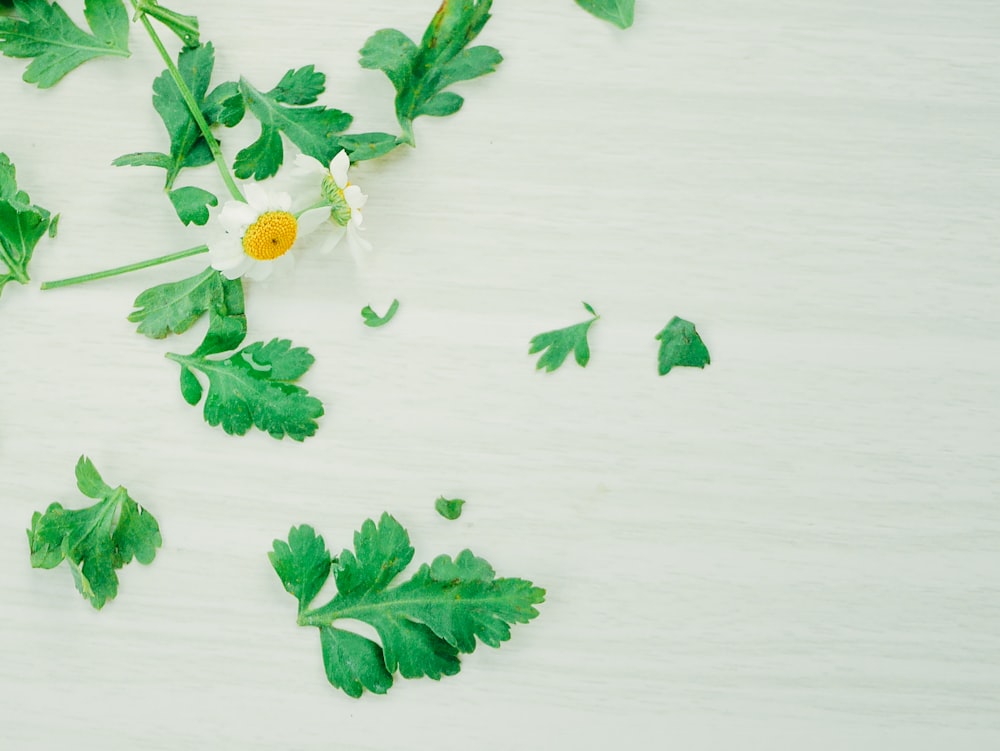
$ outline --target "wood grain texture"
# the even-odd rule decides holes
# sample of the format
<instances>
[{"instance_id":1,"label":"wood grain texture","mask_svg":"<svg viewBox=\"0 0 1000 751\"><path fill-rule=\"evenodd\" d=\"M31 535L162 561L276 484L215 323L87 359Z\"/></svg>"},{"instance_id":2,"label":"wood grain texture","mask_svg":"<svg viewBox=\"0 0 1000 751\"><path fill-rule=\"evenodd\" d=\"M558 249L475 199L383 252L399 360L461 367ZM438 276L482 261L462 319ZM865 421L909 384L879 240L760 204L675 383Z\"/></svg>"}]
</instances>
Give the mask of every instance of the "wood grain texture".
<instances>
[{"instance_id":1,"label":"wood grain texture","mask_svg":"<svg viewBox=\"0 0 1000 751\"><path fill-rule=\"evenodd\" d=\"M997 391L1000 260L1000 8L991 0L642 2L628 33L593 20L569 1L499 3L483 38L506 55L498 74L460 86L468 104L455 118L417 121L418 148L358 169L375 254L360 268L345 254L302 258L294 275L249 291L251 339L288 336L318 356L305 384L328 405L318 436L302 445L211 430L179 397L169 344L142 339L125 318L138 291L200 268L199 261L62 291L9 286L0 302L5 394L0 406L0 624L0 735L6 748L421 749L602 748L755 749L986 749L1000 746L1000 396ZM292 524L313 523L337 549L363 520L389 509L411 530L419 561L470 546L504 574L529 577L550 591L540 617L500 650L478 649L451 680L399 682L388 696L351 701L326 686L315 633L294 626L294 607L263 555ZM19 82L23 62L0 59L0 141L35 200L64 214L58 239L39 248L32 278L54 279L192 246L204 233L177 224L154 171L110 168L115 155L165 145L148 89L160 66L149 44L133 32L133 59L90 63L45 93ZM313 63L331 75L325 101L354 113L360 129L392 129L391 89L382 75L356 67L356 51L371 32L390 25L419 36L436 3L302 1L292 6L220 0L195 10L218 51L218 80L243 74L267 87L288 68ZM71 468L81 452L156 513L165 545L153 566L125 569L119 599L97 614L73 592L68 571L31 571L23 531L35 509L76 501ZM525 352L531 335L580 320L580 299L603 313L593 330L591 365L539 375ZM654 334L675 314L696 322L714 357L709 369L656 376ZM358 311L398 298L401 312L385 329L365 329ZM438 494L467 498L462 519L446 523L432 509ZM256 135L245 123L223 142L230 155ZM222 191L209 169L194 177Z\"/></svg>"}]
</instances>

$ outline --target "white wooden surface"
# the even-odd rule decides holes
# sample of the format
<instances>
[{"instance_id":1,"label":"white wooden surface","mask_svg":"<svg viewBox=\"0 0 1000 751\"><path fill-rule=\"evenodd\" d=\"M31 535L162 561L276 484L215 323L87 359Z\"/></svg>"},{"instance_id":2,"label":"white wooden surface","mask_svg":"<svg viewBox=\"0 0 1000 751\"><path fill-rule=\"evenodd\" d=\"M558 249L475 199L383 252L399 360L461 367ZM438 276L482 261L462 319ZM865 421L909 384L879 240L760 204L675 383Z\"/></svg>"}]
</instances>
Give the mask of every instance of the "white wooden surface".
<instances>
[{"instance_id":1,"label":"white wooden surface","mask_svg":"<svg viewBox=\"0 0 1000 751\"><path fill-rule=\"evenodd\" d=\"M301 445L256 434L237 440L207 426L181 399L167 351L190 351L201 330L165 344L138 337L125 317L142 288L201 269L201 260L53 293L10 285L0 301L4 394L0 407L0 736L6 749L543 749L992 749L1000 746L1000 513L998 509L1000 149L1000 7L992 0L799 0L640 2L636 26L625 34L592 19L569 2L500 2L482 38L507 56L497 75L461 86L467 107L453 118L417 122L418 148L359 169L375 256L359 270L347 255L302 258L295 275L249 291L250 340L288 336L318 356L305 384L328 405L318 436ZM499 650L479 649L454 679L398 682L388 696L351 701L325 684L316 632L295 627L294 608L263 555L291 525L309 521L339 550L363 519L389 509L411 530L419 561L469 546L507 575L530 577L550 592L541 616ZM182 228L158 192L160 172L110 168L115 155L166 146L148 89L162 65L135 29L132 60L93 62L44 93L21 83L22 61L0 60L0 141L35 200L64 214L59 239L41 245L31 274L40 281L129 262L200 243L202 230ZM220 0L194 9L218 51L217 80L243 75L266 87L288 69L313 62L331 78L323 101L355 113L359 129L392 129L391 89L382 74L358 69L355 52L373 30L392 25L419 37L436 3ZM97 614L74 591L67 570L30 570L23 529L52 500L77 504L71 469L82 452L157 514L166 542L153 566L124 569L119 599ZM539 375L525 352L532 334L581 320L580 299L604 314L593 330L591 366ZM697 322L714 356L711 367L656 377L654 333L675 313ZM399 317L383 330L364 329L357 311L401 299ZM442 492L469 499L460 522L442 521L431 506ZM249 122L225 138L229 155L256 136ZM222 191L210 168L189 176Z\"/></svg>"}]
</instances>

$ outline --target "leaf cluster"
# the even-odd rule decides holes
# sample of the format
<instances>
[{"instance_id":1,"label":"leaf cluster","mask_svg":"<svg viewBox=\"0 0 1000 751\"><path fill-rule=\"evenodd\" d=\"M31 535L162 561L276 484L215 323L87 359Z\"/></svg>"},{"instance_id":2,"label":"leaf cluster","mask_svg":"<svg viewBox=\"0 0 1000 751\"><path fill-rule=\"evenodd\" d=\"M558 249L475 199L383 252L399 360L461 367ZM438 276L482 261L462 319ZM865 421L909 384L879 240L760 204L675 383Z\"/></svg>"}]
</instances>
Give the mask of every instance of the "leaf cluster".
<instances>
[{"instance_id":1,"label":"leaf cluster","mask_svg":"<svg viewBox=\"0 0 1000 751\"><path fill-rule=\"evenodd\" d=\"M307 372L315 360L305 348L294 348L288 340L275 339L267 343L253 343L221 359L214 356L235 351L243 342L247 333L244 294L241 280L229 280L216 270L209 268L194 276L148 289L137 297L129 320L138 324L138 332L155 339L185 332L207 313L210 324L202 342L190 355L168 353L167 357L180 364L180 386L183 399L193 406L205 399L203 411L206 422L234 435L243 435L255 426L276 438L287 436L300 441L314 434L318 426L316 420L324 414L322 403L294 382ZM199 372L208 380L208 394L197 376Z\"/></svg>"},{"instance_id":2,"label":"leaf cluster","mask_svg":"<svg viewBox=\"0 0 1000 751\"><path fill-rule=\"evenodd\" d=\"M213 162L213 154L189 109L184 97L169 72L164 70L153 82L153 105L163 122L170 140L169 153L155 152L137 152L124 155L114 160L114 166L149 166L165 169L165 188L180 219L186 224L204 225L209 217L208 206L217 206L218 200L214 194L197 187L172 188L182 169L207 165ZM177 69L209 126L233 127L241 121L246 113L237 82L223 82L209 91L215 60L214 46L209 42L198 46L182 49L178 56Z\"/></svg>"},{"instance_id":3,"label":"leaf cluster","mask_svg":"<svg viewBox=\"0 0 1000 751\"><path fill-rule=\"evenodd\" d=\"M446 116L457 112L465 102L461 96L445 89L456 83L492 73L503 59L498 50L489 46L468 47L489 20L492 0L444 0L429 25L419 46L397 29L382 29L369 38L360 52L360 65L365 68L382 70L396 89L395 112L402 131L401 141L414 146L413 121L419 116Z\"/></svg>"},{"instance_id":4,"label":"leaf cluster","mask_svg":"<svg viewBox=\"0 0 1000 751\"><path fill-rule=\"evenodd\" d=\"M460 655L473 652L479 642L494 648L510 638L512 624L525 623L539 615L535 606L544 601L545 591L520 578L497 578L491 564L466 549L453 558L444 554L419 567L409 580L391 587L415 555L406 530L386 512L377 524L369 518L354 535L354 550L345 550L333 559L323 540L308 524L290 530L287 541L275 540L269 559L287 591L298 599L299 625L319 627L324 664L329 683L353 697L360 697L365 690L381 694L390 690L397 672L404 678L429 677L436 680L460 672ZM355 619L371 625L378 634L379 643L337 625L341 619ZM308 609L332 572L338 592L329 603L315 609Z\"/></svg>"},{"instance_id":5,"label":"leaf cluster","mask_svg":"<svg viewBox=\"0 0 1000 751\"><path fill-rule=\"evenodd\" d=\"M58 503L52 503L44 513L36 512L27 531L32 567L50 569L66 561L71 571L77 589L96 609L100 609L117 595L119 580L116 572L134 559L143 564L150 564L162 542L158 524L154 517L134 500L123 486L112 488L105 483L91 461L82 455L76 466L77 487L85 496L98 501L90 507L76 510L65 509Z\"/></svg>"},{"instance_id":6,"label":"leaf cluster","mask_svg":"<svg viewBox=\"0 0 1000 751\"><path fill-rule=\"evenodd\" d=\"M121 0L85 0L84 15L91 33L84 31L73 22L58 3L50 3L46 0L13 0L14 14L0 18L0 51L6 56L16 58L32 58L23 76L24 82L37 84L41 89L53 86L67 74L87 61L104 56L128 57L130 53L128 47L129 18Z\"/></svg>"},{"instance_id":7,"label":"leaf cluster","mask_svg":"<svg viewBox=\"0 0 1000 751\"><path fill-rule=\"evenodd\" d=\"M6 154L0 152L0 260L8 269L0 275L0 294L8 282L13 281L23 284L29 283L28 267L37 244L47 231L54 235L57 218L52 219L49 211L31 203L30 195L18 188L15 167Z\"/></svg>"}]
</instances>

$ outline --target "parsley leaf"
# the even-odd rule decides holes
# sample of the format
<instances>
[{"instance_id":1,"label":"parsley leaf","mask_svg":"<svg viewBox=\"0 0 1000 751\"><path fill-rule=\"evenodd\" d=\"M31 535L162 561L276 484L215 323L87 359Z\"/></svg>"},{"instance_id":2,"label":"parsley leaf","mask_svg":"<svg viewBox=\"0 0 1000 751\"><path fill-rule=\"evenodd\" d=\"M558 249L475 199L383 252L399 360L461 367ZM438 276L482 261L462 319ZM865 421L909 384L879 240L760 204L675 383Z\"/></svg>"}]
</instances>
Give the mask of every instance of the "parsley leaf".
<instances>
[{"instance_id":1,"label":"parsley leaf","mask_svg":"<svg viewBox=\"0 0 1000 751\"><path fill-rule=\"evenodd\" d=\"M529 354L534 354L546 350L539 359L536 368L551 372L561 367L570 352L574 353L577 363L582 367L586 367L590 358L590 350L587 336L590 328L600 317L588 303L584 302L584 308L593 316L590 320L562 329L554 330L537 335L531 339Z\"/></svg>"},{"instance_id":2,"label":"parsley leaf","mask_svg":"<svg viewBox=\"0 0 1000 751\"><path fill-rule=\"evenodd\" d=\"M320 106L302 106L313 104L325 89L325 74L315 71L313 64L295 70L288 70L276 87L265 93L255 89L244 77L240 80L239 89L246 107L261 123L261 135L255 142L238 153L234 163L234 172L237 178L263 180L276 174L283 161L283 145L280 134L284 133L302 152L327 165L342 148L334 136L350 127L353 118L345 112Z\"/></svg>"},{"instance_id":3,"label":"parsley leaf","mask_svg":"<svg viewBox=\"0 0 1000 751\"><path fill-rule=\"evenodd\" d=\"M13 281L23 284L29 283L28 267L38 242L51 227L50 212L43 208L31 204L30 196L17 186L15 168L6 154L0 152L0 260L7 268L7 273L0 273L0 294L8 282Z\"/></svg>"},{"instance_id":4,"label":"parsley leaf","mask_svg":"<svg viewBox=\"0 0 1000 751\"><path fill-rule=\"evenodd\" d=\"M229 435L245 435L253 425L279 439L287 435L294 440L301 441L314 434L318 426L316 420L324 414L323 403L292 382L305 374L315 360L306 348L292 348L290 341L274 339L268 343L256 342L221 360L207 358L204 344L197 352L187 356L168 353L167 357L181 365L181 390L185 400L194 406L202 399L203 387L191 371L198 370L208 378L209 389L204 406L204 418L210 425L222 427Z\"/></svg>"},{"instance_id":5,"label":"parsley leaf","mask_svg":"<svg viewBox=\"0 0 1000 751\"><path fill-rule=\"evenodd\" d=\"M187 330L206 312L213 311L224 317L228 315L234 296L238 296L235 307L239 309L237 315L243 315L242 285L240 281L227 279L219 272L210 267L199 274L189 278L156 286L144 291L136 298L134 305L137 309L129 315L128 320L134 323L139 323L138 332L151 338L160 339L170 334L180 334ZM220 352L235 348L240 342L236 343Z\"/></svg>"},{"instance_id":6,"label":"parsley leaf","mask_svg":"<svg viewBox=\"0 0 1000 751\"><path fill-rule=\"evenodd\" d=\"M447 499L442 496L435 501L435 509L439 515L448 520L456 520L462 515L462 508L465 503L464 499Z\"/></svg>"},{"instance_id":7,"label":"parsley leaf","mask_svg":"<svg viewBox=\"0 0 1000 751\"><path fill-rule=\"evenodd\" d=\"M138 0L137 11L155 18L174 33L189 47L199 47L199 20L194 16L182 14L159 5L157 0Z\"/></svg>"},{"instance_id":8,"label":"parsley leaf","mask_svg":"<svg viewBox=\"0 0 1000 751\"><path fill-rule=\"evenodd\" d=\"M129 496L127 490L121 486L113 489L105 483L91 461L82 455L76 466L77 485L83 494L99 502L87 508L76 510L65 509L58 503L51 504L44 514L37 512L33 515L28 535L32 567L51 569L66 560L71 570L77 589L96 609L100 609L117 595L119 581L116 572L134 558L143 564L150 564L162 542L158 524L154 517Z\"/></svg>"},{"instance_id":9,"label":"parsley leaf","mask_svg":"<svg viewBox=\"0 0 1000 751\"><path fill-rule=\"evenodd\" d=\"M168 196L182 222L186 226L192 223L201 226L206 224L210 216L208 206L218 206L218 198L212 193L197 186L187 186L169 191Z\"/></svg>"},{"instance_id":10,"label":"parsley leaf","mask_svg":"<svg viewBox=\"0 0 1000 751\"><path fill-rule=\"evenodd\" d=\"M22 76L26 83L35 83L41 88L51 87L78 66L89 60L103 56L128 57L129 19L121 0L85 0L84 15L93 35L77 27L58 3L49 4L46 0L14 0L15 17L0 18L0 50L5 56L17 58L34 58Z\"/></svg>"},{"instance_id":11,"label":"parsley leaf","mask_svg":"<svg viewBox=\"0 0 1000 751\"><path fill-rule=\"evenodd\" d=\"M490 46L466 47L480 32L489 19L492 0L444 0L427 29L419 47L403 33L394 29L382 29L369 38L360 52L360 65L364 68L382 70L391 81L397 93L395 104L397 118L403 131L401 142L416 145L411 123L419 115L446 116L458 111L465 101L456 93L443 91L447 86L493 72L503 59L498 50Z\"/></svg>"},{"instance_id":12,"label":"parsley leaf","mask_svg":"<svg viewBox=\"0 0 1000 751\"><path fill-rule=\"evenodd\" d=\"M654 337L661 342L659 350L658 361L659 375L664 376L675 366L682 366L703 368L711 362L708 349L697 332L694 324L676 316Z\"/></svg>"},{"instance_id":13,"label":"parsley leaf","mask_svg":"<svg viewBox=\"0 0 1000 751\"><path fill-rule=\"evenodd\" d=\"M579 5L596 17L609 22L623 29L629 28L633 24L635 0L575 0Z\"/></svg>"},{"instance_id":14,"label":"parsley leaf","mask_svg":"<svg viewBox=\"0 0 1000 751\"><path fill-rule=\"evenodd\" d=\"M163 71L153 82L153 105L163 122L170 139L170 153L140 152L124 155L112 161L114 166L151 166L166 170L165 187L170 192L180 171L185 168L203 166L213 162L212 154L196 123L190 113L182 95L168 71ZM182 49L178 57L177 67L182 79L191 91L208 124L232 127L239 123L245 115L242 98L235 82L224 82L208 92L215 61L214 48L210 42L198 47ZM195 194L188 191L178 196L170 195L181 219L197 220L202 216L194 204ZM207 220L207 210L204 205L209 203L207 191L203 191L203 214Z\"/></svg>"},{"instance_id":15,"label":"parsley leaf","mask_svg":"<svg viewBox=\"0 0 1000 751\"><path fill-rule=\"evenodd\" d=\"M364 320L364 325L371 327L380 327L388 323L395 315L399 307L399 303L398 299L394 299L391 304L385 315L381 317L375 313L371 306L367 306L361 310L361 314Z\"/></svg>"},{"instance_id":16,"label":"parsley leaf","mask_svg":"<svg viewBox=\"0 0 1000 751\"><path fill-rule=\"evenodd\" d=\"M511 624L526 623L539 614L534 606L544 601L545 591L519 578L497 578L489 563L464 549L455 559L441 554L430 564L423 564L408 581L392 588L388 587L412 560L414 553L407 532L392 516L385 512L378 523L368 519L354 536L354 551L344 550L337 559L331 558L322 539L307 524L289 531L289 544L275 539L271 562L287 591L299 598L299 625L319 627L326 674L330 683L356 699L366 690L380 694L387 692L397 671L406 679L425 676L437 679L460 672L460 654L473 652L479 642L495 648L510 638ZM336 626L336 621L347 618L363 621L374 627L382 644ZM332 570L338 592L328 604L312 610L307 608Z\"/></svg>"}]
</instances>

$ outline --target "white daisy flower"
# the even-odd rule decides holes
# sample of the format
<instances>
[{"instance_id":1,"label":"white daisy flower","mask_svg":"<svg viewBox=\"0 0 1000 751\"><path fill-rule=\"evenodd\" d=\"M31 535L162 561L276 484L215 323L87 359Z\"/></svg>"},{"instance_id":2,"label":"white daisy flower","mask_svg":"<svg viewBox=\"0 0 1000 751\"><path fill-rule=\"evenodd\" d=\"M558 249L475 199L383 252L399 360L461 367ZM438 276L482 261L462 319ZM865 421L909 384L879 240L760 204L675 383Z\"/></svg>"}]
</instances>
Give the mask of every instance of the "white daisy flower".
<instances>
[{"instance_id":1,"label":"white daisy flower","mask_svg":"<svg viewBox=\"0 0 1000 751\"><path fill-rule=\"evenodd\" d=\"M247 202L227 201L218 215L218 222L224 232L214 241L209 243L210 265L231 280L244 276L257 281L265 279L279 266L290 265L292 258L289 252L296 242L319 227L330 216L328 207L312 208L296 214L291 212L292 200L289 194L281 192L270 193L254 182L243 186Z\"/></svg>"},{"instance_id":2,"label":"white daisy flower","mask_svg":"<svg viewBox=\"0 0 1000 751\"><path fill-rule=\"evenodd\" d=\"M357 185L352 184L349 180L350 159L346 151L341 150L330 163L328 168L314 158L303 154L296 156L294 175L298 183L307 194L310 190L315 195L318 182L320 200L327 202L329 206L330 232L322 250L329 253L345 236L353 253L371 250L371 244L359 235L363 220L362 210L368 198Z\"/></svg>"}]
</instances>

